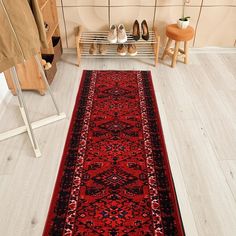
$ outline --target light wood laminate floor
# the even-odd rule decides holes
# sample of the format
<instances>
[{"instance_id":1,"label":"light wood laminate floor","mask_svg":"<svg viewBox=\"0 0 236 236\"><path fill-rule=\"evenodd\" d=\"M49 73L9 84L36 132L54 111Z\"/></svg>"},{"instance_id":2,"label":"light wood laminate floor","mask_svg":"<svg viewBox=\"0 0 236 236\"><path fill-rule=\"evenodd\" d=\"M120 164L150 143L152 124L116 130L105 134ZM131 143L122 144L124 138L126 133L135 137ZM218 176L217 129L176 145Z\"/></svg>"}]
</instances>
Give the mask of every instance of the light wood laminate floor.
<instances>
[{"instance_id":1,"label":"light wood laminate floor","mask_svg":"<svg viewBox=\"0 0 236 236\"><path fill-rule=\"evenodd\" d=\"M192 54L188 66L178 62L174 70L167 65L168 61L162 62L156 68L152 66L152 61L123 60L83 60L81 68L75 67L76 58L75 54L65 54L62 61L58 65L58 71L52 87L61 110L66 112L67 116L65 120L46 126L35 131L43 156L39 159L35 159L26 133L0 143L0 236L40 236L42 233L62 153L74 103L83 69L115 70L151 70L152 74L168 152L186 234L190 236L220 236L224 235L231 236L236 235L236 54ZM16 98L10 96L0 105L0 131L4 131L22 124ZM55 113L48 95L42 97L32 92L24 92L32 121Z\"/></svg>"}]
</instances>

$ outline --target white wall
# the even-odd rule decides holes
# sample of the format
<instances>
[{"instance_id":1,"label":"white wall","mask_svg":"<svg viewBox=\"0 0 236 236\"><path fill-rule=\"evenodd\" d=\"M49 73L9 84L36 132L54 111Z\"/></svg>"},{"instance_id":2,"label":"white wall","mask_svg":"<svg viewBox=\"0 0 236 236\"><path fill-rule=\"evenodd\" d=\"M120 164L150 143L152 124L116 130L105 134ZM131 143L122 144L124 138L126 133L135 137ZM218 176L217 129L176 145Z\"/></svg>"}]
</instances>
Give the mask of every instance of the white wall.
<instances>
[{"instance_id":1,"label":"white wall","mask_svg":"<svg viewBox=\"0 0 236 236\"><path fill-rule=\"evenodd\" d=\"M9 91L9 90L6 83L4 76L4 74L2 73L0 73L0 103L2 102Z\"/></svg>"},{"instance_id":2,"label":"white wall","mask_svg":"<svg viewBox=\"0 0 236 236\"><path fill-rule=\"evenodd\" d=\"M190 23L194 28L196 32L195 37L189 44L197 48L214 46L219 47L235 47L236 33L235 27L236 23L236 0L191 0L186 4L185 11L185 16L191 16ZM181 17L183 8L183 0L158 0L157 5L155 9L155 0L111 0L110 16L111 24L115 24L124 23L127 30L129 31L132 27L134 20L136 19L141 23L142 19L146 19L149 26L151 28L154 16L154 11L156 9L155 20L155 24L161 37L161 45L163 46L166 40L165 31L166 24L176 23L177 19ZM79 25L83 26L85 31L92 31L107 30L108 26L108 0L57 0L58 12L63 48L75 48L75 28Z\"/></svg>"}]
</instances>

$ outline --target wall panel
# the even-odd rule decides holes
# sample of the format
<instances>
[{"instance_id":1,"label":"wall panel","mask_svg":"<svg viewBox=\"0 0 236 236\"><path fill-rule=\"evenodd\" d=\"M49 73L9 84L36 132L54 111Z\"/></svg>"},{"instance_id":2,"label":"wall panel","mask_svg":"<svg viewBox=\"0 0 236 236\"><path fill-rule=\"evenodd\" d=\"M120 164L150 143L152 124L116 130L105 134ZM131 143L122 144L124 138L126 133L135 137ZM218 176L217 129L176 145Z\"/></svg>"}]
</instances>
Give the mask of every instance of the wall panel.
<instances>
[{"instance_id":1,"label":"wall panel","mask_svg":"<svg viewBox=\"0 0 236 236\"><path fill-rule=\"evenodd\" d=\"M63 6L67 7L80 6L86 6L84 7L92 6L96 7L103 6L107 6L107 2L109 1L106 0L63 0Z\"/></svg>"},{"instance_id":2,"label":"wall panel","mask_svg":"<svg viewBox=\"0 0 236 236\"><path fill-rule=\"evenodd\" d=\"M155 0L118 0L120 1L115 0L111 0L111 6L114 7L121 6L119 7L130 6L153 6L151 7L155 6Z\"/></svg>"},{"instance_id":3,"label":"wall panel","mask_svg":"<svg viewBox=\"0 0 236 236\"><path fill-rule=\"evenodd\" d=\"M68 47L71 48L75 47L75 29L78 25L82 25L86 31L92 31L107 30L108 24L108 15L107 8L105 7L72 7L74 8L68 7L64 7L65 19L66 23L67 35Z\"/></svg>"},{"instance_id":4,"label":"wall panel","mask_svg":"<svg viewBox=\"0 0 236 236\"><path fill-rule=\"evenodd\" d=\"M204 0L203 2L203 6L236 6L236 0Z\"/></svg>"},{"instance_id":5,"label":"wall panel","mask_svg":"<svg viewBox=\"0 0 236 236\"><path fill-rule=\"evenodd\" d=\"M57 7L58 17L60 28L60 32L61 36L62 46L63 48L67 48L66 34L66 30L63 17L62 7Z\"/></svg>"},{"instance_id":6,"label":"wall panel","mask_svg":"<svg viewBox=\"0 0 236 236\"><path fill-rule=\"evenodd\" d=\"M183 4L183 0L158 0L157 2L157 6L182 6ZM201 3L201 0L190 0L190 2L188 3L186 3L186 5L190 5L192 6L197 5L198 7Z\"/></svg>"},{"instance_id":7,"label":"wall panel","mask_svg":"<svg viewBox=\"0 0 236 236\"><path fill-rule=\"evenodd\" d=\"M134 21L137 19L141 26L141 22L145 19L150 27L152 26L153 20L154 11L154 7L145 7L145 9L144 9L140 7L127 7L117 10L117 7L113 8L111 8L111 24L115 24L117 25L123 22L126 27L126 30L130 31L131 30L132 31ZM141 31L141 27L140 25L140 29Z\"/></svg>"},{"instance_id":8,"label":"wall panel","mask_svg":"<svg viewBox=\"0 0 236 236\"><path fill-rule=\"evenodd\" d=\"M220 7L222 6L214 7L206 7L206 6L202 8L201 18L200 18L197 32L196 36L195 47L214 46L233 47L236 39L236 7Z\"/></svg>"}]
</instances>

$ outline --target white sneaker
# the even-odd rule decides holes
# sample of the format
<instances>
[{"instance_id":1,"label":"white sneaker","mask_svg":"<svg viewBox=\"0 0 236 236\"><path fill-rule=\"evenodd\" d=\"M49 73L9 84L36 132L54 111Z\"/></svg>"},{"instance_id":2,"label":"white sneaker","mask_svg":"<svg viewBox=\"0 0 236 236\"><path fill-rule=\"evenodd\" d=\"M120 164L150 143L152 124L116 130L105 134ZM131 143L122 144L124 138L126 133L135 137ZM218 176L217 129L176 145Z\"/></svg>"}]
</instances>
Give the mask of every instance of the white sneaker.
<instances>
[{"instance_id":1,"label":"white sneaker","mask_svg":"<svg viewBox=\"0 0 236 236\"><path fill-rule=\"evenodd\" d=\"M117 43L117 29L116 25L111 25L110 29L108 33L107 39L110 43L115 44L113 43Z\"/></svg>"},{"instance_id":2,"label":"white sneaker","mask_svg":"<svg viewBox=\"0 0 236 236\"><path fill-rule=\"evenodd\" d=\"M118 37L118 43L120 43L121 44L126 42L127 41L127 37L125 28L123 24L120 24L118 27L118 34L117 39Z\"/></svg>"}]
</instances>

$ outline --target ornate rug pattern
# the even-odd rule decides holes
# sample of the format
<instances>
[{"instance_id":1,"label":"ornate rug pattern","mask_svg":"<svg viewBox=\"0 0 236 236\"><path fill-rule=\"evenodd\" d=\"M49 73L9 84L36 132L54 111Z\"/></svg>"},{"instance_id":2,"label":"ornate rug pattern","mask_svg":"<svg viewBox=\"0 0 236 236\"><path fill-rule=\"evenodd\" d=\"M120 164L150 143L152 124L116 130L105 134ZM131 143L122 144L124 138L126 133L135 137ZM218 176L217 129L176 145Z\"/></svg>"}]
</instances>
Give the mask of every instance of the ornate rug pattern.
<instances>
[{"instance_id":1,"label":"ornate rug pattern","mask_svg":"<svg viewBox=\"0 0 236 236\"><path fill-rule=\"evenodd\" d=\"M184 235L181 219L179 212L165 145L150 72L146 71L84 71L72 118L52 200L43 236L49 235L58 236L91 236L102 235L119 236Z\"/></svg>"}]
</instances>

